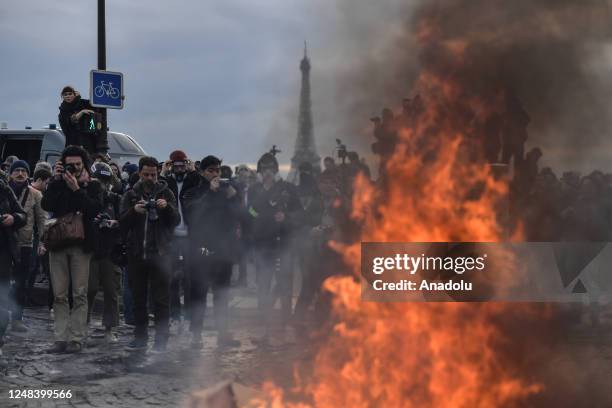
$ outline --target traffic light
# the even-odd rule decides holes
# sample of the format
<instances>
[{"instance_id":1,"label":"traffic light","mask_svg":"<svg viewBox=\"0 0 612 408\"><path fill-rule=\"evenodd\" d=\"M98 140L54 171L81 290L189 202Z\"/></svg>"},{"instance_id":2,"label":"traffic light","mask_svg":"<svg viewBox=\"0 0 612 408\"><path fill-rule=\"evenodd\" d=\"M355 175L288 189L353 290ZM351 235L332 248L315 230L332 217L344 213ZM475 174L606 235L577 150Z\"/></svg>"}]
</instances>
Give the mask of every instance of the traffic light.
<instances>
[{"instance_id":1,"label":"traffic light","mask_svg":"<svg viewBox=\"0 0 612 408\"><path fill-rule=\"evenodd\" d=\"M80 124L80 130L84 133L95 133L102 129L102 115L98 112L91 114L85 114L81 117Z\"/></svg>"}]
</instances>

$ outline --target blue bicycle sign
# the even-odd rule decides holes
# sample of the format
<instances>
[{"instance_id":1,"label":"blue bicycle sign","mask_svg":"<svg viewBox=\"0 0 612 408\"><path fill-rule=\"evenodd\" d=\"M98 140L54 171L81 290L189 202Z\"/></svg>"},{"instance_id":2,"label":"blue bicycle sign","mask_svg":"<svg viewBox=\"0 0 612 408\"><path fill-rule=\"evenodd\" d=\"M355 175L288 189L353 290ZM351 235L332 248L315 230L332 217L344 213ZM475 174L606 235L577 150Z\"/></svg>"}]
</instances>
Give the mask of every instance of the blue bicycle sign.
<instances>
[{"instance_id":1,"label":"blue bicycle sign","mask_svg":"<svg viewBox=\"0 0 612 408\"><path fill-rule=\"evenodd\" d=\"M112 82L106 83L103 81L94 89L94 93L96 97L103 97L103 95L109 96L110 97L114 99L116 99L120 96L120 92L118 88L114 88Z\"/></svg>"},{"instance_id":2,"label":"blue bicycle sign","mask_svg":"<svg viewBox=\"0 0 612 408\"><path fill-rule=\"evenodd\" d=\"M123 74L119 72L92 70L90 73L90 102L92 106L97 107L116 109L122 109L124 97L123 92Z\"/></svg>"}]
</instances>

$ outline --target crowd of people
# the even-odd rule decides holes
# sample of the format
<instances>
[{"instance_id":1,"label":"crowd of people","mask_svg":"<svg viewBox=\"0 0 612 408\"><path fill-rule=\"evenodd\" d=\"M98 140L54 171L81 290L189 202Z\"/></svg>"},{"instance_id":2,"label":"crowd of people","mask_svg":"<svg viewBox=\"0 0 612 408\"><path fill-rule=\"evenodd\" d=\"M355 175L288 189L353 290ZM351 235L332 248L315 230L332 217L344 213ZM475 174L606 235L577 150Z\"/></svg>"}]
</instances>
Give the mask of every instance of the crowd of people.
<instances>
[{"instance_id":1,"label":"crowd of people","mask_svg":"<svg viewBox=\"0 0 612 408\"><path fill-rule=\"evenodd\" d=\"M370 171L355 151L351 152L337 139L337 158L325 157L321 173L310 163L301 163L295 185L280 178L275 148L260 157L255 170L244 164L233 169L211 154L195 162L180 150L173 151L165 161L143 156L137 164L118 165L104 152L105 141L83 142L94 134L80 125L83 116L95 114L72 87L63 88L59 119L68 143L57 163L37 162L32 172L29 163L11 155L3 162L0 177L0 347L7 328L19 332L30 330L23 321L23 308L36 301L31 296L37 274L49 277L48 308L54 312L55 339L49 353L72 353L81 351L88 337L97 294L103 292L102 324L107 343L117 342L115 330L121 321L134 326L134 337L127 348L141 351L149 346L149 313L153 314L155 324L153 350L161 353L167 348L171 322L189 321L192 348L202 348L202 332L208 292L212 292L214 321L219 346L232 347L240 344L230 333L230 286L248 286L248 265L254 265L258 309L264 331L261 341L268 342L272 325L303 325L311 309L324 318L328 315L329 301L320 286L327 276L348 272L338 253L329 248L329 241L350 243L359 238L359 226L350 218L353 182L358 175L370 180ZM584 240L607 242L612 218L612 176L596 171L584 177L568 171L559 180L550 168L539 169L540 149L535 148L524 154L528 117L516 99L509 97L507 118L491 117L479 128L498 141L482 145L487 162L508 165L514 159L514 177L510 184L509 212L511 223L524 225L528 241ZM382 118L374 118L374 152L382 158L377 182L383 190L387 176L384 164L399 142L398 129L416 121L424 108L419 96L404 101L402 114L395 116L389 108L382 111ZM294 302L294 271L301 272L300 294ZM274 310L278 301L281 313Z\"/></svg>"},{"instance_id":2,"label":"crowd of people","mask_svg":"<svg viewBox=\"0 0 612 408\"><path fill-rule=\"evenodd\" d=\"M134 337L128 346L129 351L146 349L149 344L149 316L154 315L154 340L151 348L156 352L166 351L172 322L189 321L192 348L201 348L207 294L212 293L214 323L219 347L239 346L230 329L230 286L248 286L247 265L254 265L258 309L264 331L260 341L268 342L272 327L279 325L303 325L310 309L324 316L328 303L319 289L325 277L342 271L342 263L338 255L326 245L329 240L349 240L349 198L346 187L364 165L360 163L349 173L350 163L337 164L331 156L324 160L324 170L318 175L309 162L300 165L297 184L287 182L279 176L279 164L273 152L262 154L254 170L243 164L232 169L212 154L193 162L182 150L173 151L164 162L145 155L137 164L127 163L120 168L106 153L89 153L82 145L67 145L57 163L38 162L32 172L28 163L12 155L3 162L0 180L0 336L9 329L18 332L30 330L23 321L23 308L36 301L32 296L36 275L49 274L49 308L53 311L55 339L48 351L52 353L77 353L85 347L92 325L96 295L103 291L102 323L107 343L117 342L116 329L121 320L134 326ZM302 279L299 295L294 302L294 271L300 271ZM279 301L280 312L274 310Z\"/></svg>"}]
</instances>

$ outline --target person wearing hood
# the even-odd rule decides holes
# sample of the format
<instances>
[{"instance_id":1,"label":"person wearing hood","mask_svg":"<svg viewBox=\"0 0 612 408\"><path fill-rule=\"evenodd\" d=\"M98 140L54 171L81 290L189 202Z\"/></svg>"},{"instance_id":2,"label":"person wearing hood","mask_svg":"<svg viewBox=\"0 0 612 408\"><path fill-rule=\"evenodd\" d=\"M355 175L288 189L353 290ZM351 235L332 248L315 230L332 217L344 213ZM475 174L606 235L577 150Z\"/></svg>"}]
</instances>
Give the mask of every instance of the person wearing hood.
<instances>
[{"instance_id":1,"label":"person wearing hood","mask_svg":"<svg viewBox=\"0 0 612 408\"><path fill-rule=\"evenodd\" d=\"M72 86L65 86L61 91L62 102L59 108L58 120L66 139L65 146L74 145L83 147L91 154L98 152L105 153L108 149L107 141L104 139L103 132L99 132L95 130L89 132L84 130L82 123L84 115L93 116L95 112L88 99L81 98L80 94Z\"/></svg>"},{"instance_id":2,"label":"person wearing hood","mask_svg":"<svg viewBox=\"0 0 612 408\"><path fill-rule=\"evenodd\" d=\"M17 156L12 155L7 157L5 161L0 165L0 170L2 170L5 174L7 178L11 166L13 162L18 160Z\"/></svg>"},{"instance_id":3,"label":"person wearing hood","mask_svg":"<svg viewBox=\"0 0 612 408\"><path fill-rule=\"evenodd\" d=\"M5 334L9 319L9 298L10 276L11 263L19 261L19 254L14 233L20 228L26 224L27 217L20 205L11 189L3 178L0 178L0 357L2 354L2 348Z\"/></svg>"},{"instance_id":4,"label":"person wearing hood","mask_svg":"<svg viewBox=\"0 0 612 408\"><path fill-rule=\"evenodd\" d=\"M121 203L120 225L127 237L129 259L128 264L128 274L129 284L133 297L135 326L134 339L127 348L133 350L147 348L148 331L147 292L150 284L154 306L155 324L156 325L154 351L165 351L169 335L169 313L170 255L173 232L180 220L176 199L165 181L158 179L158 161L152 157L144 156L139 161L139 180L132 189L124 194Z\"/></svg>"},{"instance_id":5,"label":"person wearing hood","mask_svg":"<svg viewBox=\"0 0 612 408\"><path fill-rule=\"evenodd\" d=\"M30 270L30 262L32 257L34 237L34 231L43 231L45 222L47 215L41 206L42 198L42 193L29 185L28 180L30 173L30 169L28 163L22 160L17 160L12 163L9 173L10 179L9 184L17 199L27 216L27 223L15 233L20 255L20 259L15 268L14 279L15 283L13 295L14 294L15 307L12 316L12 330L18 332L23 332L27 331L27 327L23 324L23 308L25 307L27 299L27 293Z\"/></svg>"}]
</instances>

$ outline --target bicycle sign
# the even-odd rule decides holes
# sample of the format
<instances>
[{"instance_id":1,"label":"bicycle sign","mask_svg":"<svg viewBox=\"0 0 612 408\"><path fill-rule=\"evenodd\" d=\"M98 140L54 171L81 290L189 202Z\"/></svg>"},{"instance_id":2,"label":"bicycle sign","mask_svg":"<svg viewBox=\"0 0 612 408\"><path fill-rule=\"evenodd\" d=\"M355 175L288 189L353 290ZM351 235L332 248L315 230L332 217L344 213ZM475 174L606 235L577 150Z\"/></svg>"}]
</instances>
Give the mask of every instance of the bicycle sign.
<instances>
[{"instance_id":1,"label":"bicycle sign","mask_svg":"<svg viewBox=\"0 0 612 408\"><path fill-rule=\"evenodd\" d=\"M91 70L90 73L90 102L92 106L96 107L116 109L122 109L124 97L123 92L123 74L118 72Z\"/></svg>"}]
</instances>

